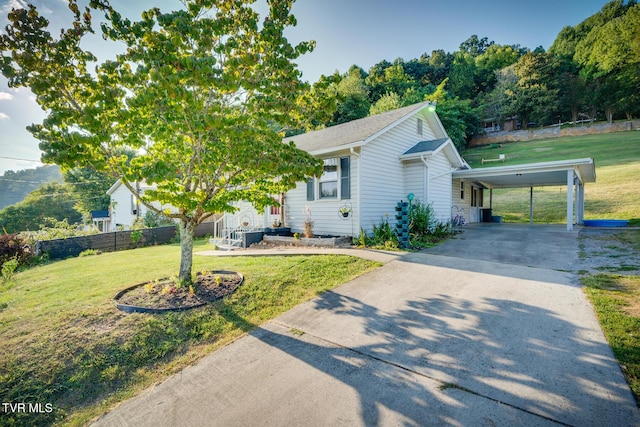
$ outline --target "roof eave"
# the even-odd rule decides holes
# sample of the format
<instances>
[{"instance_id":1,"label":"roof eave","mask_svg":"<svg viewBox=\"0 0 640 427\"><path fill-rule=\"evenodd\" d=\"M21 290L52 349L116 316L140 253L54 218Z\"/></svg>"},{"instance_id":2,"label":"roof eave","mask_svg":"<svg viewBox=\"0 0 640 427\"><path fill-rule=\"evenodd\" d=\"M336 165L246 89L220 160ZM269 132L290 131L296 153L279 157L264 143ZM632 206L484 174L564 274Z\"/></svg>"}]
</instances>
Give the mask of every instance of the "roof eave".
<instances>
[{"instance_id":1,"label":"roof eave","mask_svg":"<svg viewBox=\"0 0 640 427\"><path fill-rule=\"evenodd\" d=\"M342 151L346 151L351 149L360 147L366 145L365 139L360 141L354 142L347 144L332 147L319 150L310 151L307 152L313 156L323 156L329 154L337 153Z\"/></svg>"},{"instance_id":2,"label":"roof eave","mask_svg":"<svg viewBox=\"0 0 640 427\"><path fill-rule=\"evenodd\" d=\"M402 161L419 160L424 157L431 157L434 155L434 151L425 151L423 152L407 154L400 155L399 158Z\"/></svg>"}]
</instances>

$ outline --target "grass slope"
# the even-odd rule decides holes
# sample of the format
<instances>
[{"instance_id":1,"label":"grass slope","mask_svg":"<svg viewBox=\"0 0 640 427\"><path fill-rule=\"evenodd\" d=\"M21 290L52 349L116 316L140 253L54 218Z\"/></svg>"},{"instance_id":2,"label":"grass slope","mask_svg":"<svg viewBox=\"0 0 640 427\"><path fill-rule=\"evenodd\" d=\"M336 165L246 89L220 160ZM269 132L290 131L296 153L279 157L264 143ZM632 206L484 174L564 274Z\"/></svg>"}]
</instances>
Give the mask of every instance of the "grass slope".
<instances>
[{"instance_id":1,"label":"grass slope","mask_svg":"<svg viewBox=\"0 0 640 427\"><path fill-rule=\"evenodd\" d=\"M634 219L640 222L640 195L637 180L640 176L640 131L631 131L607 134L570 137L486 146L463 151L462 155L473 168L499 166L503 163L487 163L482 166L482 159L496 159L500 153L507 155L505 165L509 165L582 158L594 158L596 166L596 183L585 185L585 218L601 218ZM566 223L566 187L534 187L534 222L543 223ZM505 221L524 222L529 221L529 189L499 189L493 191L493 201L494 215L502 215Z\"/></svg>"},{"instance_id":2,"label":"grass slope","mask_svg":"<svg viewBox=\"0 0 640 427\"><path fill-rule=\"evenodd\" d=\"M640 275L625 275L630 266L634 271L638 269L638 265L625 265L612 255L610 259L609 265L602 265L600 270L612 272L583 276L582 281L585 292L592 303L603 331L638 403L640 403ZM605 244L616 251L628 252L632 251L638 253L640 249L640 230L631 229L624 232L611 234Z\"/></svg>"},{"instance_id":3,"label":"grass slope","mask_svg":"<svg viewBox=\"0 0 640 427\"><path fill-rule=\"evenodd\" d=\"M232 257L194 257L194 271L220 269L241 271L246 281L234 294L215 304L183 312L160 315L124 314L116 309L112 300L116 292L130 285L176 274L179 260L179 246L165 245L53 262L18 273L12 281L0 285L0 402L52 403L53 412L0 414L0 425L49 425L56 422L67 425L83 425L116 403L132 396L150 385L191 364L211 351L229 342L256 326L321 293L374 268L379 264L348 256ZM206 241L196 241L196 250L205 248Z\"/></svg>"}]
</instances>

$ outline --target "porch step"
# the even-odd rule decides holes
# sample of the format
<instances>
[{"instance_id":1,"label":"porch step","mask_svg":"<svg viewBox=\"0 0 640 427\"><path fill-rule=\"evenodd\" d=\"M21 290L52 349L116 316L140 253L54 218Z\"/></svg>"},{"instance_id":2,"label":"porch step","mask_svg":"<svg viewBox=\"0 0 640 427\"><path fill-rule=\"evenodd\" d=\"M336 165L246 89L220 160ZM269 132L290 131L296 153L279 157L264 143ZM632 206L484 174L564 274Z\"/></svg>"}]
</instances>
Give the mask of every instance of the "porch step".
<instances>
[{"instance_id":1,"label":"porch step","mask_svg":"<svg viewBox=\"0 0 640 427\"><path fill-rule=\"evenodd\" d=\"M228 250L226 251L237 249L241 247L242 243L242 239L238 239L232 240L234 239L220 238L209 238L209 243L214 246L219 250Z\"/></svg>"}]
</instances>

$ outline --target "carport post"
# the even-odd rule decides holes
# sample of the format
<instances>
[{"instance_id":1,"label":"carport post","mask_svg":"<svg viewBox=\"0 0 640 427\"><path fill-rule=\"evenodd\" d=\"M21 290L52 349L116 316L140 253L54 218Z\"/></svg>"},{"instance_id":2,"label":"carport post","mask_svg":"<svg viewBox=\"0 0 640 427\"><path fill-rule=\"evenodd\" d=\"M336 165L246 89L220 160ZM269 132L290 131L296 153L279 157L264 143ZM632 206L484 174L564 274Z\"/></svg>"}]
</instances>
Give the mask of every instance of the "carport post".
<instances>
[{"instance_id":1,"label":"carport post","mask_svg":"<svg viewBox=\"0 0 640 427\"><path fill-rule=\"evenodd\" d=\"M573 231L573 204L574 202L573 197L574 173L573 168L567 171L567 231Z\"/></svg>"},{"instance_id":2,"label":"carport post","mask_svg":"<svg viewBox=\"0 0 640 427\"><path fill-rule=\"evenodd\" d=\"M584 185L579 179L577 183L576 200L576 223L582 226L584 218Z\"/></svg>"},{"instance_id":3,"label":"carport post","mask_svg":"<svg viewBox=\"0 0 640 427\"><path fill-rule=\"evenodd\" d=\"M530 187L530 224L533 224L533 187Z\"/></svg>"}]
</instances>

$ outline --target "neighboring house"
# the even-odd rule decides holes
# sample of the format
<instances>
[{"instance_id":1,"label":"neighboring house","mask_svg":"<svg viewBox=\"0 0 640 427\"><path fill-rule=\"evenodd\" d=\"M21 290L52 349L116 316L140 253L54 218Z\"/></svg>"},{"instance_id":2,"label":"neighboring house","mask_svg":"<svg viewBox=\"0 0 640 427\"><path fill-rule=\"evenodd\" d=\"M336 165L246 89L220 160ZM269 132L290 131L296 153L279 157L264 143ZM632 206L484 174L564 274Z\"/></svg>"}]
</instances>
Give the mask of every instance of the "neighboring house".
<instances>
[{"instance_id":1,"label":"neighboring house","mask_svg":"<svg viewBox=\"0 0 640 427\"><path fill-rule=\"evenodd\" d=\"M103 231L113 231L130 229L139 218L144 218L149 209L138 201L124 184L119 180L106 191L111 198L110 207L110 218L108 222L108 228ZM145 191L154 188L142 182L143 183L136 183L135 187L141 196ZM154 206L164 209L168 208L172 210L176 209L169 205L161 207L159 203L153 203Z\"/></svg>"},{"instance_id":2,"label":"neighboring house","mask_svg":"<svg viewBox=\"0 0 640 427\"><path fill-rule=\"evenodd\" d=\"M93 225L97 228L99 232L105 232L109 230L110 214L109 210L95 210L90 212L92 220Z\"/></svg>"}]
</instances>

